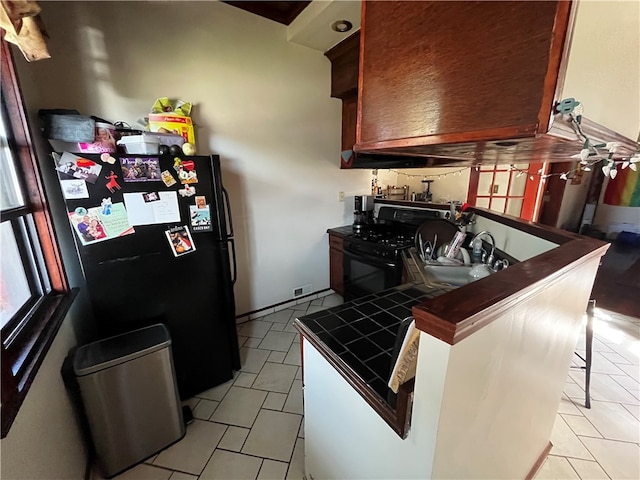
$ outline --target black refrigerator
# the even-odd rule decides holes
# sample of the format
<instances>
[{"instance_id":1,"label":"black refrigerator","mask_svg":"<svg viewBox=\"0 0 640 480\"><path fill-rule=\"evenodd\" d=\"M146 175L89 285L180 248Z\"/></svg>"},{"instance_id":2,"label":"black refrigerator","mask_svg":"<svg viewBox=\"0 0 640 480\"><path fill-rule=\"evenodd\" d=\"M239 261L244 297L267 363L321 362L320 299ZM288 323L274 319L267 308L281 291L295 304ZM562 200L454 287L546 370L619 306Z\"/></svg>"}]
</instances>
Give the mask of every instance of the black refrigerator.
<instances>
[{"instance_id":1,"label":"black refrigerator","mask_svg":"<svg viewBox=\"0 0 640 480\"><path fill-rule=\"evenodd\" d=\"M229 197L222 184L220 159L218 155L185 157L150 155L68 154L54 154L56 167L95 317L98 336L103 338L157 323L165 324L170 332L179 393L185 399L231 379L234 371L241 368L235 320L234 285L237 273Z\"/></svg>"}]
</instances>

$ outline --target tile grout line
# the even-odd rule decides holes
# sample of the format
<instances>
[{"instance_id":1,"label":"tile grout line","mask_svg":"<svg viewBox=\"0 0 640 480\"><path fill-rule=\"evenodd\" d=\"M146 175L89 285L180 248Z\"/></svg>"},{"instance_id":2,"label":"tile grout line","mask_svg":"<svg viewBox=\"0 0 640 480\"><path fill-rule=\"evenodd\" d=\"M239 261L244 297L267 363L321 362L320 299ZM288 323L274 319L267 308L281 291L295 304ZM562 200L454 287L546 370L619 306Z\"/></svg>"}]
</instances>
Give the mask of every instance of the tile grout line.
<instances>
[{"instance_id":1,"label":"tile grout line","mask_svg":"<svg viewBox=\"0 0 640 480\"><path fill-rule=\"evenodd\" d=\"M596 427L589 419L586 415L582 415L582 416L593 428L600 436L601 437L593 437L589 435L579 435L569 423L565 421L569 427L576 437L583 436L590 438L597 438L606 439L606 438ZM565 414L559 414L562 416Z\"/></svg>"}]
</instances>

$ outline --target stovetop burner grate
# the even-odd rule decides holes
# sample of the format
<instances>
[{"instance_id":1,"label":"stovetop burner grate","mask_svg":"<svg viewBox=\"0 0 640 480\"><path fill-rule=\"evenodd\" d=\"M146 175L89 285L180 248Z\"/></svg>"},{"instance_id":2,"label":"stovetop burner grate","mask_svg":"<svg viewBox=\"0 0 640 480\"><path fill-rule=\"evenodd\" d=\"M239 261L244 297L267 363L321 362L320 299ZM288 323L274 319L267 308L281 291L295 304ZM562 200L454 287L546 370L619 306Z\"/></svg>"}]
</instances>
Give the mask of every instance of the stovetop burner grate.
<instances>
[{"instance_id":1,"label":"stovetop burner grate","mask_svg":"<svg viewBox=\"0 0 640 480\"><path fill-rule=\"evenodd\" d=\"M362 244L374 245L381 247L386 247L390 249L403 249L413 246L414 240L415 232L405 231L399 231L388 226L375 225L371 225L361 231L348 237L349 240Z\"/></svg>"}]
</instances>

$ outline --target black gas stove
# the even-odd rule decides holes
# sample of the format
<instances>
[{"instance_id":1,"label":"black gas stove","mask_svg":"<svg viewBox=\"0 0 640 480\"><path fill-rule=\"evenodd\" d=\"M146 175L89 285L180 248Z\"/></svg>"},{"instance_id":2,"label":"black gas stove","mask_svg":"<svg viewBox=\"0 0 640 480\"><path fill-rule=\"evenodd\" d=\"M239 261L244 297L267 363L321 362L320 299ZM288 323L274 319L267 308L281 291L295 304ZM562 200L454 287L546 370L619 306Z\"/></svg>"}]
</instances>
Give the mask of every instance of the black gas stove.
<instances>
[{"instance_id":1,"label":"black gas stove","mask_svg":"<svg viewBox=\"0 0 640 480\"><path fill-rule=\"evenodd\" d=\"M384 226L372 225L367 227L360 232L349 235L344 239L344 248L349 250L377 256L384 258L393 258L397 257L400 251L414 245L414 240L415 234L410 232L399 232Z\"/></svg>"},{"instance_id":2,"label":"black gas stove","mask_svg":"<svg viewBox=\"0 0 640 480\"><path fill-rule=\"evenodd\" d=\"M414 246L416 231L425 221L442 218L443 215L441 211L399 209L391 207L381 207L376 223L363 226L357 231L345 238L345 243L349 243L348 247L360 246L357 250L367 253L387 258L398 255L401 250Z\"/></svg>"},{"instance_id":3,"label":"black gas stove","mask_svg":"<svg viewBox=\"0 0 640 480\"><path fill-rule=\"evenodd\" d=\"M343 266L345 299L350 300L401 284L403 267L402 263L401 252L414 246L416 231L425 221L443 218L444 214L440 211L402 209L390 207L380 207L376 223L360 227L358 232L345 236L343 244Z\"/></svg>"}]
</instances>

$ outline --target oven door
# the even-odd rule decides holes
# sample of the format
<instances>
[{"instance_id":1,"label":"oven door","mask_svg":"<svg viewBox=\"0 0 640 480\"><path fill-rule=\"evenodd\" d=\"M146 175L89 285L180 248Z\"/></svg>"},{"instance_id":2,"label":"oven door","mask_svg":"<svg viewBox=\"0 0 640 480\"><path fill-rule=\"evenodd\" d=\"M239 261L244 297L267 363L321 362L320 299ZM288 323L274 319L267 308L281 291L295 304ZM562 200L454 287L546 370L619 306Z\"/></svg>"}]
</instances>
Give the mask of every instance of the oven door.
<instances>
[{"instance_id":1,"label":"oven door","mask_svg":"<svg viewBox=\"0 0 640 480\"><path fill-rule=\"evenodd\" d=\"M394 259L388 259L360 252L354 251L345 245L343 252L344 298L347 301L381 291L401 284L402 267L401 263Z\"/></svg>"}]
</instances>

